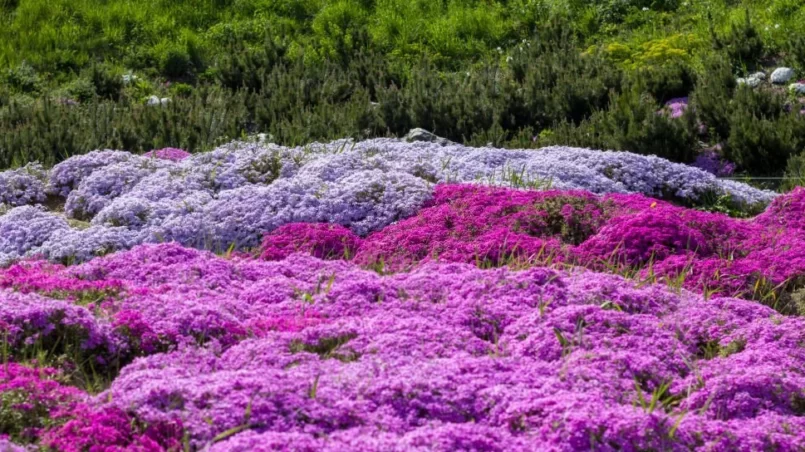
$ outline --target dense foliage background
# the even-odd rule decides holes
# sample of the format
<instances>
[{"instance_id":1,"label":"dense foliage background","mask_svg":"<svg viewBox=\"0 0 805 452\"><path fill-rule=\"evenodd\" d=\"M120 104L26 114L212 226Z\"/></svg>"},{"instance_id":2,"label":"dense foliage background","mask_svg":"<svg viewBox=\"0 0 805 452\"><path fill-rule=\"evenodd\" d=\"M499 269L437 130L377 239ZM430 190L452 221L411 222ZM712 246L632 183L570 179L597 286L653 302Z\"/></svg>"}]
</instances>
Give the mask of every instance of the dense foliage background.
<instances>
[{"instance_id":1,"label":"dense foliage background","mask_svg":"<svg viewBox=\"0 0 805 452\"><path fill-rule=\"evenodd\" d=\"M561 144L628 150L692 164L703 151L717 147L722 158L736 164L739 176L770 177L804 175L805 119L797 93L769 84L753 89L736 84L736 77L785 65L805 79L805 2L798 0L752 1L607 0L601 1L557 0L481 1L471 0L210 0L200 1L2 0L0 9L0 167L15 167L36 159L47 165L96 148L119 148L143 152L167 145L197 151L231 139L261 132L280 144L297 144L342 137L403 136L411 127L423 127L449 139L470 144L527 147ZM691 106L680 116L656 114L668 100L688 96Z\"/></svg>"}]
</instances>

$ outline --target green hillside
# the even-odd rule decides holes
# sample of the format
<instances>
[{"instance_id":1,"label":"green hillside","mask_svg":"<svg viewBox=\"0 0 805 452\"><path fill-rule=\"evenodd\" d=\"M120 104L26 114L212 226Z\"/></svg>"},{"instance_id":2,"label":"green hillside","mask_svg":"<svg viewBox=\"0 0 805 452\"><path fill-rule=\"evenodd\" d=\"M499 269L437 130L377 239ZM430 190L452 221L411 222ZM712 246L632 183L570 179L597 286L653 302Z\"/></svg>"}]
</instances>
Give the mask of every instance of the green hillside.
<instances>
[{"instance_id":1,"label":"green hillside","mask_svg":"<svg viewBox=\"0 0 805 452\"><path fill-rule=\"evenodd\" d=\"M701 150L720 144L725 158L736 164L741 174L781 175L789 159L805 148L805 124L799 112L802 94L770 84L751 90L736 86L736 78L786 65L797 72L793 82L805 76L805 2L797 0L749 1L604 0L433 1L371 0L215 0L197 1L3 0L0 29L0 166L16 166L35 158L49 164L98 147L118 147L140 152L167 145L200 151L226 139L262 132L285 144L349 136L403 135L411 127L422 127L459 142L519 147L564 144L628 150L690 163ZM693 107L681 118L658 117L655 113L669 99L688 96Z\"/></svg>"}]
</instances>

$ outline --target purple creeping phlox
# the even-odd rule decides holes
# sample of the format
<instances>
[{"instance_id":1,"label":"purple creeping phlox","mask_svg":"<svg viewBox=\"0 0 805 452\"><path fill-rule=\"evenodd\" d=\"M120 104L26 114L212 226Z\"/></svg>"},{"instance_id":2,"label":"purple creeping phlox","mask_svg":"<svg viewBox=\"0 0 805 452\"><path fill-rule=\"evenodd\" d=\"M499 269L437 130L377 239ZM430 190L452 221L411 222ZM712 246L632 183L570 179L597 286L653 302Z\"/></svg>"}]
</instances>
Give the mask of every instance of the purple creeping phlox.
<instances>
[{"instance_id":1,"label":"purple creeping phlox","mask_svg":"<svg viewBox=\"0 0 805 452\"><path fill-rule=\"evenodd\" d=\"M695 204L710 196L729 195L735 204L756 209L769 203L776 195L735 181L720 180L707 171L675 163L652 156L555 146L536 150L512 150L417 142L411 143L395 139L376 139L362 141L340 140L292 148L269 144L234 142L203 153L186 156L175 150L158 150L144 157L110 149L69 158L47 171L35 166L0 174L0 200L9 205L41 203L45 193L53 215L70 219L70 232L55 231L44 240L34 239L0 255L4 263L35 254L55 262L78 263L138 244L176 241L186 246L216 251L243 250L259 245L262 235L288 223L321 222L342 225L361 237L414 214L431 198L435 183L470 183L525 189L585 190L595 193L636 193Z\"/></svg>"},{"instance_id":2,"label":"purple creeping phlox","mask_svg":"<svg viewBox=\"0 0 805 452\"><path fill-rule=\"evenodd\" d=\"M264 259L280 259L295 252L304 251L322 258L354 259L358 264L388 271L400 271L430 260L473 263L483 266L497 266L518 263L544 264L561 262L584 266L601 271L611 271L680 280L685 288L714 295L738 296L759 299L771 294L779 295L799 287L805 274L805 242L802 238L805 189L798 189L775 200L765 213L751 220L737 220L722 214L687 209L635 194L596 195L579 191L527 191L467 185L438 185L432 200L416 215L361 238L347 230L330 225L291 224L266 235L262 247ZM781 300L762 300L774 304Z\"/></svg>"},{"instance_id":3,"label":"purple creeping phlox","mask_svg":"<svg viewBox=\"0 0 805 452\"><path fill-rule=\"evenodd\" d=\"M0 172L0 205L17 206L40 203L46 201L45 185L48 176L46 171L39 163L31 163L23 167L15 170Z\"/></svg>"},{"instance_id":4,"label":"purple creeping phlox","mask_svg":"<svg viewBox=\"0 0 805 452\"><path fill-rule=\"evenodd\" d=\"M39 434L40 443L75 451L99 444L150 450L183 447L221 451L291 449L298 450L545 450L568 451L588 448L630 450L798 450L805 446L805 348L805 319L783 316L757 302L725 297L713 299L579 268L564 270L535 267L517 271L505 268L481 269L466 263L425 262L406 273L382 275L341 259L324 260L297 252L272 262L238 255L228 258L174 244L142 245L69 268L30 261L3 275L7 287L40 287L29 282L38 271L61 287L70 279L117 290L93 310L97 325L115 325L110 334L139 356L122 368L106 389ZM296 229L314 238L317 232L336 244L350 235L330 225ZM59 300L4 292L4 306L26 296L58 306ZM632 195L613 197L614 211ZM597 218L592 208L583 218Z\"/></svg>"},{"instance_id":5,"label":"purple creeping phlox","mask_svg":"<svg viewBox=\"0 0 805 452\"><path fill-rule=\"evenodd\" d=\"M152 150L142 155L145 157L149 157L173 161L180 161L190 156L191 154L181 149L167 147L169 148L165 148L157 150Z\"/></svg>"},{"instance_id":6,"label":"purple creeping phlox","mask_svg":"<svg viewBox=\"0 0 805 452\"><path fill-rule=\"evenodd\" d=\"M678 118L682 116L688 107L688 97L682 97L680 98L675 98L670 100L665 103L665 108L668 112L671 118Z\"/></svg>"},{"instance_id":7,"label":"purple creeping phlox","mask_svg":"<svg viewBox=\"0 0 805 452\"><path fill-rule=\"evenodd\" d=\"M206 322L208 347L188 346L134 360L98 399L101 405L127 410L147 424L180 419L194 447L212 445L219 450L246 450L260 444L298 444L302 450L336 449L397 450L408 448L522 450L577 450L593 444L615 448L705 448L729 451L748 443L757 449L793 450L803 445L805 424L802 420L804 320L782 317L759 303L729 298L706 300L689 292L675 293L656 284L643 287L621 277L585 271L480 269L468 264L427 263L411 272L384 276L340 260L325 261L298 253L274 262L238 258L226 259L173 245L146 246L98 259L68 271L87 280L119 279L161 295L136 296L120 301L154 328L158 337L196 337ZM293 327L259 328L254 328L262 319L298 319Z\"/></svg>"},{"instance_id":8,"label":"purple creeping phlox","mask_svg":"<svg viewBox=\"0 0 805 452\"><path fill-rule=\"evenodd\" d=\"M705 150L699 154L692 165L720 177L724 177L732 175L735 170L735 164L724 160L715 150Z\"/></svg>"},{"instance_id":9,"label":"purple creeping phlox","mask_svg":"<svg viewBox=\"0 0 805 452\"><path fill-rule=\"evenodd\" d=\"M162 451L180 446L181 424L174 422L153 425L145 428L132 428L132 418L123 411L112 408L96 408L89 404L90 399L87 394L64 383L64 375L55 369L46 367L29 367L14 363L5 363L0 368L0 398L2 402L3 426L4 435L0 439L0 448L3 452L37 450L30 448L31 444L37 444L65 452L98 451Z\"/></svg>"}]
</instances>

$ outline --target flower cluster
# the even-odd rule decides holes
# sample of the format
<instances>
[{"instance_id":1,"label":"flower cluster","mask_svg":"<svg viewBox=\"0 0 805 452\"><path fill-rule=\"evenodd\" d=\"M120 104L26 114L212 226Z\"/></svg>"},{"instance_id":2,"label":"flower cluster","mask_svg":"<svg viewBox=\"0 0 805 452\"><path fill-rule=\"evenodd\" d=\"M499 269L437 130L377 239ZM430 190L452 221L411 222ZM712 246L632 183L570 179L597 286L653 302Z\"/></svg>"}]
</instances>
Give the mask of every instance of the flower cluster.
<instances>
[{"instance_id":1,"label":"flower cluster","mask_svg":"<svg viewBox=\"0 0 805 452\"><path fill-rule=\"evenodd\" d=\"M175 244L142 245L69 268L34 261L8 270L3 276L4 286L44 290L29 282L40 272L61 288L70 280L96 288L118 287L120 293L93 308L99 325L108 321L129 349L142 356L123 368L107 391L86 402L77 395L74 408L37 436L43 444L61 450L85 450L100 446L158 450L180 446L186 437L190 447L222 451L293 447L297 450L576 450L587 447L734 450L748 444L755 450L795 450L804 446L803 400L805 396L805 319L779 316L771 309L755 302L723 297L707 300L700 296L581 269L564 271L535 267L527 270L483 269L464 263L425 263L410 272L383 276L340 259L323 260L296 252L277 262L238 256L227 258ZM614 195L602 210L584 208L581 202L551 211L580 224L597 225L618 213L628 196ZM338 226L282 227L287 238L292 230L335 248L350 242L352 232ZM23 298L31 306L46 297L3 292L5 309L16 312ZM551 216L536 222L537 227L551 228ZM548 205L552 194L544 194L539 202Z\"/></svg>"},{"instance_id":2,"label":"flower cluster","mask_svg":"<svg viewBox=\"0 0 805 452\"><path fill-rule=\"evenodd\" d=\"M267 260L279 260L298 252L303 252L321 259L350 259L355 253L361 243L361 238L348 229L342 226L323 223L291 223L280 227L270 234L268 239L264 239L261 251L261 258Z\"/></svg>"},{"instance_id":3,"label":"flower cluster","mask_svg":"<svg viewBox=\"0 0 805 452\"><path fill-rule=\"evenodd\" d=\"M0 174L0 224L0 334L4 359L0 366L0 450L120 451L209 450L389 451L756 450L803 450L805 439L805 318L781 316L781 305L805 308L805 188L780 196L654 157L560 146L531 151L465 147L451 142L342 141L291 148L270 144L235 142L198 155L167 147L142 156L116 151L96 151L66 160L48 171L34 165ZM749 208L771 203L764 213L748 221L677 206L673 202L700 203L722 194ZM662 277L692 291L636 280ZM630 280L611 272L640 276Z\"/></svg>"},{"instance_id":4,"label":"flower cluster","mask_svg":"<svg viewBox=\"0 0 805 452\"><path fill-rule=\"evenodd\" d=\"M160 160L134 156L125 161L98 168L83 178L80 184L70 192L66 200L65 211L69 217L85 220L91 219L114 199L130 191L144 178L163 166Z\"/></svg>"},{"instance_id":5,"label":"flower cluster","mask_svg":"<svg viewBox=\"0 0 805 452\"><path fill-rule=\"evenodd\" d=\"M71 229L65 219L54 214L47 212L39 206L19 206L0 216L0 264L6 264L24 255L45 243L57 232L65 233Z\"/></svg>"},{"instance_id":6,"label":"flower cluster","mask_svg":"<svg viewBox=\"0 0 805 452\"><path fill-rule=\"evenodd\" d=\"M708 150L699 154L692 165L720 177L728 176L732 175L735 169L735 164L727 161L723 160L719 154L712 150Z\"/></svg>"},{"instance_id":7,"label":"flower cluster","mask_svg":"<svg viewBox=\"0 0 805 452\"><path fill-rule=\"evenodd\" d=\"M126 353L126 344L106 320L94 316L92 310L68 300L60 300L31 293L25 294L6 289L0 289L0 330L7 353L18 358L25 357L27 353L41 349L57 348L65 353L85 357L93 357L100 366L110 358Z\"/></svg>"},{"instance_id":8,"label":"flower cluster","mask_svg":"<svg viewBox=\"0 0 805 452\"><path fill-rule=\"evenodd\" d=\"M45 192L45 184L47 180L47 174L44 168L38 163L31 163L23 167L15 170L0 172L0 205L5 204L11 206L19 206L44 202L47 196Z\"/></svg>"},{"instance_id":9,"label":"flower cluster","mask_svg":"<svg viewBox=\"0 0 805 452\"><path fill-rule=\"evenodd\" d=\"M643 272L670 278L685 276L684 286L690 289L724 295L760 298L758 284L775 287L795 282L788 290L799 287L805 274L805 243L801 239L805 190L799 189L774 201L767 212L752 220L736 220L720 214L687 209L639 195L627 194L594 195L587 192L554 191L526 191L466 185L438 185L432 200L415 215L362 238L342 229L333 229L328 225L289 225L265 236L262 247L264 259L280 259L298 251L305 251L324 258L326 251L370 267L380 265L383 270L400 271L429 260L472 263L497 266L520 261L542 264L549 262L565 262L602 270L647 269Z\"/></svg>"},{"instance_id":10,"label":"flower cluster","mask_svg":"<svg viewBox=\"0 0 805 452\"><path fill-rule=\"evenodd\" d=\"M688 97L683 97L681 98L677 98L671 99L665 103L665 108L669 113L670 118L678 118L682 116L688 107Z\"/></svg>"},{"instance_id":11,"label":"flower cluster","mask_svg":"<svg viewBox=\"0 0 805 452\"><path fill-rule=\"evenodd\" d=\"M168 160L173 161L179 161L184 159L190 156L190 153L178 148L165 148L157 150L152 150L142 155L145 157L149 157Z\"/></svg>"},{"instance_id":12,"label":"flower cluster","mask_svg":"<svg viewBox=\"0 0 805 452\"><path fill-rule=\"evenodd\" d=\"M123 410L113 408L95 409L88 405L82 403L70 415L70 419L58 428L51 429L44 434L41 443L52 449L66 452L101 451L116 451L120 450L150 452L181 450L181 440L182 432L181 423L175 420L161 423L153 423L140 428L135 420Z\"/></svg>"},{"instance_id":13,"label":"flower cluster","mask_svg":"<svg viewBox=\"0 0 805 452\"><path fill-rule=\"evenodd\" d=\"M116 450L163 451L172 447L177 450L180 445L181 423L171 422L151 425L142 429L132 428L132 418L122 410L110 408L96 409L89 404L89 396L76 388L64 384L64 375L50 367L29 367L14 363L6 363L0 369L0 411L3 421L4 438L0 438L0 452L30 451L35 449L23 447L19 444L37 443L59 451L78 452L89 450Z\"/></svg>"},{"instance_id":14,"label":"flower cluster","mask_svg":"<svg viewBox=\"0 0 805 452\"><path fill-rule=\"evenodd\" d=\"M46 189L49 194L57 195L63 197L67 197L72 190L78 187L81 181L97 169L116 163L122 162L130 159L133 155L124 151L105 150L101 151L93 151L86 154L72 157L54 166L50 171L48 177L48 183Z\"/></svg>"},{"instance_id":15,"label":"flower cluster","mask_svg":"<svg viewBox=\"0 0 805 452\"><path fill-rule=\"evenodd\" d=\"M38 441L46 426L63 417L77 406L87 396L78 389L63 385L58 381L59 373L53 368L33 368L14 363L4 363L0 368L0 414L3 420L3 434L9 436L0 439L0 450L26 450L22 448L15 449L13 444L4 444L3 439L26 443Z\"/></svg>"},{"instance_id":16,"label":"flower cluster","mask_svg":"<svg viewBox=\"0 0 805 452\"><path fill-rule=\"evenodd\" d=\"M728 297L708 301L690 293L675 293L658 286L641 287L618 277L583 271L478 269L471 265L429 263L409 273L382 276L341 261L325 261L297 254L276 262L237 258L228 260L175 245L150 245L98 259L68 271L84 279L122 279L144 291L124 303L161 334L196 338L205 333L209 349L190 346L141 358L124 368L108 392L97 397L101 406L126 410L149 425L180 419L193 446L202 448L214 442L216 450L245 450L260 444L298 444L301 450L335 449L396 450L407 448L523 450L576 450L596 443L612 447L733 449L748 441L760 449L801 447L805 428L801 415L805 375L802 370L803 319L778 317L769 307ZM299 327L252 328L258 321L299 318Z\"/></svg>"},{"instance_id":17,"label":"flower cluster","mask_svg":"<svg viewBox=\"0 0 805 452\"><path fill-rule=\"evenodd\" d=\"M693 203L707 194L729 194L735 202L746 205L763 205L775 195L736 182L719 180L707 172L657 158L626 153L562 147L551 147L534 151L468 147L422 142L409 143L393 139L377 139L358 142L347 140L290 148L269 144L234 142L209 152L185 156L174 150L155 151L147 157L116 151L97 151L65 160L47 173L47 193L65 198L64 214L69 218L91 222L92 228L84 229L76 227L49 240L22 244L13 252L5 251L5 261L36 253L53 260L80 262L95 256L147 242L176 241L184 245L216 250L241 249L256 246L263 234L292 222L326 222L346 227L361 236L415 214L431 196L433 184L449 182L477 183L522 188L584 189L595 193L636 193ZM9 192L1 196L28 199Z\"/></svg>"}]
</instances>

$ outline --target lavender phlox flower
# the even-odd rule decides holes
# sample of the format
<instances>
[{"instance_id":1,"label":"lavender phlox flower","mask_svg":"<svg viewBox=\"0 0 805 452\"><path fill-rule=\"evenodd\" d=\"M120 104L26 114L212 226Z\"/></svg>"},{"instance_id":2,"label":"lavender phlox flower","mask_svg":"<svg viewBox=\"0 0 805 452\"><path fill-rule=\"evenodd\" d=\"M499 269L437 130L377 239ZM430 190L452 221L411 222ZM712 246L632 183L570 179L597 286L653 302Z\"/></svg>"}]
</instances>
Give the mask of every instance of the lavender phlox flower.
<instances>
[{"instance_id":1,"label":"lavender phlox flower","mask_svg":"<svg viewBox=\"0 0 805 452\"><path fill-rule=\"evenodd\" d=\"M5 204L11 206L19 206L44 202L47 196L45 192L45 184L47 180L47 171L38 163L30 163L20 168L0 172L0 204Z\"/></svg>"},{"instance_id":2,"label":"lavender phlox flower","mask_svg":"<svg viewBox=\"0 0 805 452\"><path fill-rule=\"evenodd\" d=\"M70 229L66 220L62 217L46 211L40 206L20 206L10 210L4 215L0 216L0 252L3 256L0 260L0 264L4 265L13 260L20 258L49 240L51 237L69 233Z\"/></svg>"},{"instance_id":3,"label":"lavender phlox flower","mask_svg":"<svg viewBox=\"0 0 805 452\"><path fill-rule=\"evenodd\" d=\"M127 152L111 150L96 150L86 154L74 156L67 159L54 166L51 170L49 174L48 184L46 188L47 193L57 195L66 198L73 189L77 188L80 182L99 168L131 159L133 155Z\"/></svg>"}]
</instances>

